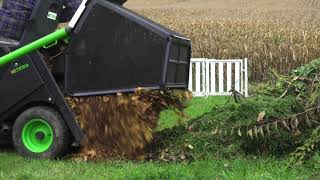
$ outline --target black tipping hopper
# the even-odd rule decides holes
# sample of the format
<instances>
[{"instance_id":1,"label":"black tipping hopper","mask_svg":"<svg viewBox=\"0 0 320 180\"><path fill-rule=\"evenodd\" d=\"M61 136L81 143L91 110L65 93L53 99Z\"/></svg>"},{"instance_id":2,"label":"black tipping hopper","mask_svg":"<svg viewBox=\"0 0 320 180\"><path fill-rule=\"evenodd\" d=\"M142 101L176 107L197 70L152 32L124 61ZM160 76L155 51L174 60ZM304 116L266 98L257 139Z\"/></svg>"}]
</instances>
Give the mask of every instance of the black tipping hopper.
<instances>
[{"instance_id":1,"label":"black tipping hopper","mask_svg":"<svg viewBox=\"0 0 320 180\"><path fill-rule=\"evenodd\" d=\"M133 91L139 87L151 89L182 88L187 88L188 83L191 48L190 41L179 34L117 4L104 0L84 0L67 27L55 32L63 6L62 0L37 0L36 4L20 42L0 36L0 141L5 138L11 138L14 145L18 152L24 156L42 158L56 158L64 154L71 144L79 145L84 135L73 113L65 99L65 92L72 96L90 96ZM37 49L51 47L64 38L70 38L66 49L50 60L54 66L49 69L44 57Z\"/></svg>"},{"instance_id":2,"label":"black tipping hopper","mask_svg":"<svg viewBox=\"0 0 320 180\"><path fill-rule=\"evenodd\" d=\"M65 53L63 64L58 66L56 72L62 72L66 91L73 96L81 96L105 94L120 92L129 92L138 87L153 89L170 88L186 88L188 85L189 66L191 53L191 46L190 41L181 35L150 20L132 11L118 5L102 0L94 0L89 3L75 27L68 47Z\"/></svg>"}]
</instances>

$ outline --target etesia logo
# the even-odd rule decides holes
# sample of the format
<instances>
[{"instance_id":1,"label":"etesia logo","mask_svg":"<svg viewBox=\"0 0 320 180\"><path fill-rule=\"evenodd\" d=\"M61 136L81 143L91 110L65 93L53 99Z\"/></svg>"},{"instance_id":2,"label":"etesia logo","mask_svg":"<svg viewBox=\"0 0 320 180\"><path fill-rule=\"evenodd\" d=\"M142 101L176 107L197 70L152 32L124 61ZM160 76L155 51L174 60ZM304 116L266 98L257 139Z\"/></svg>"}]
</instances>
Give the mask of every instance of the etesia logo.
<instances>
[{"instance_id":1,"label":"etesia logo","mask_svg":"<svg viewBox=\"0 0 320 180\"><path fill-rule=\"evenodd\" d=\"M13 75L26 69L30 67L31 66L27 63L25 64L24 64L10 71L11 74Z\"/></svg>"},{"instance_id":2,"label":"etesia logo","mask_svg":"<svg viewBox=\"0 0 320 180\"><path fill-rule=\"evenodd\" d=\"M51 12L49 10L47 17L47 18L55 21L56 19L57 21L57 13Z\"/></svg>"}]
</instances>

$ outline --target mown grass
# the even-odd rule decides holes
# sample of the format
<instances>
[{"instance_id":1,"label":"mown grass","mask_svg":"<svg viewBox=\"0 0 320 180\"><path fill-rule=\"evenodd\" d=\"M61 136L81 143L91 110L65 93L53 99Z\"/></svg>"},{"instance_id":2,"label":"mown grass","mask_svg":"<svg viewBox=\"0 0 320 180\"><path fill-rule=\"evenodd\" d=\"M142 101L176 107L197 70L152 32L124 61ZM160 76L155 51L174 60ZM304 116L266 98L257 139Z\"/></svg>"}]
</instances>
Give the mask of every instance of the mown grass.
<instances>
[{"instance_id":1,"label":"mown grass","mask_svg":"<svg viewBox=\"0 0 320 180\"><path fill-rule=\"evenodd\" d=\"M188 102L187 106L184 112L186 116L187 117L183 118L176 114L173 110L169 110L165 111L160 114L160 119L159 124L156 130L160 131L167 128L171 128L180 123L184 121L198 117L205 113L210 112L213 106L226 103L228 101L229 97L223 96L218 97L198 98L194 98L189 102Z\"/></svg>"},{"instance_id":2,"label":"mown grass","mask_svg":"<svg viewBox=\"0 0 320 180\"><path fill-rule=\"evenodd\" d=\"M83 162L79 163L67 161L33 160L25 159L14 154L6 154L0 154L0 179L229 179L307 179L313 176L317 176L315 171L311 169L301 167L294 169L287 169L285 161L272 159L251 159L237 158L233 160L214 160L198 161L186 164L182 163L139 162L121 161L110 161L94 163L89 163Z\"/></svg>"}]
</instances>

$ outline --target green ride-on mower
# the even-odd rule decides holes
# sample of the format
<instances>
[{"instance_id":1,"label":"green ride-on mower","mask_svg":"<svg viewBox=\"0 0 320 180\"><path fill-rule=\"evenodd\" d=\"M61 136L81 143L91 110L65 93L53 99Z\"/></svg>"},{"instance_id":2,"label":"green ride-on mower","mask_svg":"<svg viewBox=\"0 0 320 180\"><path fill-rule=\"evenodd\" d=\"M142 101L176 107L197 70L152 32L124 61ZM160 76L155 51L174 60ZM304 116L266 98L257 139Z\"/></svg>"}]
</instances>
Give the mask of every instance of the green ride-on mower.
<instances>
[{"instance_id":1,"label":"green ride-on mower","mask_svg":"<svg viewBox=\"0 0 320 180\"><path fill-rule=\"evenodd\" d=\"M124 1L90 0L84 0L66 28L55 31L59 20L59 16L63 7L62 0L38 0L36 7L33 11L20 42L5 38L0 36L0 139L11 138L16 149L21 155L29 157L52 158L61 156L69 149L71 144L79 145L84 135L65 99L65 94L72 97L97 96L121 92L132 92L139 87L150 89L187 88L188 83L191 48L190 41L177 33L166 28L140 15L121 6ZM40 49L47 49L55 45L61 40L67 41L67 48L59 55L54 58L54 66L49 68L43 57L39 52Z\"/></svg>"}]
</instances>

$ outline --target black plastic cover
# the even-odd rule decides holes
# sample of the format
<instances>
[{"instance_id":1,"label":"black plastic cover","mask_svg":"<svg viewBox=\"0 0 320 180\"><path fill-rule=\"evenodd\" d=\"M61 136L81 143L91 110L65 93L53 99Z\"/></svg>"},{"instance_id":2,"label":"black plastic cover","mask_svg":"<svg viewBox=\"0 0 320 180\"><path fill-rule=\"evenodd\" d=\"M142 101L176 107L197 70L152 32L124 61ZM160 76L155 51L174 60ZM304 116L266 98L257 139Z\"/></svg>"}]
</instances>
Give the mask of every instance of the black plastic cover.
<instances>
[{"instance_id":1,"label":"black plastic cover","mask_svg":"<svg viewBox=\"0 0 320 180\"><path fill-rule=\"evenodd\" d=\"M60 114L73 135L77 143L80 143L83 136L83 133L78 123L74 120L74 116L59 88L42 58L39 53L32 53L0 67L0 118L0 124L3 122L8 122L13 123L14 121L20 113L30 107L37 106L49 106L55 108ZM0 55L4 53L0 49Z\"/></svg>"},{"instance_id":2,"label":"black plastic cover","mask_svg":"<svg viewBox=\"0 0 320 180\"><path fill-rule=\"evenodd\" d=\"M20 41L20 45L23 46L55 31L59 22L59 17L62 13L63 7L63 0L36 0L35 5L29 18ZM57 19L52 19L48 18L48 14L49 12L57 15Z\"/></svg>"},{"instance_id":3,"label":"black plastic cover","mask_svg":"<svg viewBox=\"0 0 320 180\"><path fill-rule=\"evenodd\" d=\"M119 92L126 92L131 91L138 87L157 89L162 88L186 88L188 85L189 66L191 53L191 46L190 41L179 34L152 21L132 11L110 2L103 0L93 0L89 4L74 30L73 35L65 55L65 89L70 95L79 96L105 94Z\"/></svg>"},{"instance_id":4,"label":"black plastic cover","mask_svg":"<svg viewBox=\"0 0 320 180\"><path fill-rule=\"evenodd\" d=\"M42 80L39 76L34 65L29 57L24 58L15 62L29 68L20 73L12 74L15 68L15 65L10 63L0 68L0 86L1 84L0 93L0 97L1 101L0 106L0 114L6 111L37 89L44 84Z\"/></svg>"}]
</instances>

